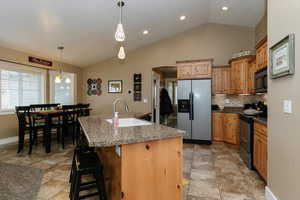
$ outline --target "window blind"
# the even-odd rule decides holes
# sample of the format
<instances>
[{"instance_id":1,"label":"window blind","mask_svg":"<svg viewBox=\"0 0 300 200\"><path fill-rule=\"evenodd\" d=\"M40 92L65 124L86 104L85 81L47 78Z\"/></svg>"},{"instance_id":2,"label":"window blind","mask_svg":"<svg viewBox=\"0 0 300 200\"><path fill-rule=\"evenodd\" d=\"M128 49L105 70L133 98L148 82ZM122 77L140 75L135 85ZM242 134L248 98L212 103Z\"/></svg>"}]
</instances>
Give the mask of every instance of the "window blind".
<instances>
[{"instance_id":1,"label":"window blind","mask_svg":"<svg viewBox=\"0 0 300 200\"><path fill-rule=\"evenodd\" d=\"M45 82L46 70L38 69L33 68L17 64L0 61L0 112L4 112L13 111L16 106L26 106L32 104L39 104L44 103L45 99Z\"/></svg>"}]
</instances>

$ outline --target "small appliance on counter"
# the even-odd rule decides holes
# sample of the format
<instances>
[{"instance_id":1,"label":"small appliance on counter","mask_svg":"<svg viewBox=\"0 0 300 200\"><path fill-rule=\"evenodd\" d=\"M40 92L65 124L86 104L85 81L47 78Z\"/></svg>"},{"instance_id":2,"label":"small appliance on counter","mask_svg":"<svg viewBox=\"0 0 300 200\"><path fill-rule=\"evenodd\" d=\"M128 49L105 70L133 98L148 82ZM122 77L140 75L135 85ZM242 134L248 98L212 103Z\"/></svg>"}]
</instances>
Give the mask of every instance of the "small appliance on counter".
<instances>
[{"instance_id":1,"label":"small appliance on counter","mask_svg":"<svg viewBox=\"0 0 300 200\"><path fill-rule=\"evenodd\" d=\"M246 164L249 169L254 169L253 162L253 153L254 133L254 118L257 117L263 118L267 118L267 107L263 102L259 102L256 104L247 104L244 106L246 110L240 114L240 155L242 159ZM257 114L254 115L255 111Z\"/></svg>"}]
</instances>

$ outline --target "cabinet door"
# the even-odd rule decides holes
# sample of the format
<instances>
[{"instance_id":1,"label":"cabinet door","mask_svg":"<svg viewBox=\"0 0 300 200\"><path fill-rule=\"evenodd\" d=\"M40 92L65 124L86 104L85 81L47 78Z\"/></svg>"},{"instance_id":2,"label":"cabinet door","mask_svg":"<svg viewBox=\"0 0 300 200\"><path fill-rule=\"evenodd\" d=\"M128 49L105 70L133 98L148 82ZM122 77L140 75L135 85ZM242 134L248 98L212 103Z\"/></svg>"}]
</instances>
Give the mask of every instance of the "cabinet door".
<instances>
[{"instance_id":1,"label":"cabinet door","mask_svg":"<svg viewBox=\"0 0 300 200\"><path fill-rule=\"evenodd\" d=\"M223 113L219 112L213 112L213 140L216 141L222 141L224 140L223 131L224 133L223 124Z\"/></svg>"},{"instance_id":2,"label":"cabinet door","mask_svg":"<svg viewBox=\"0 0 300 200\"><path fill-rule=\"evenodd\" d=\"M177 78L180 79L188 79L192 78L192 75L191 66L187 66L189 65L185 66L181 65L177 67Z\"/></svg>"},{"instance_id":3,"label":"cabinet door","mask_svg":"<svg viewBox=\"0 0 300 200\"><path fill-rule=\"evenodd\" d=\"M224 141L231 144L238 145L239 145L239 137L240 125L239 116L238 114L230 113L225 113L224 116L224 121L223 119L224 125Z\"/></svg>"},{"instance_id":4,"label":"cabinet door","mask_svg":"<svg viewBox=\"0 0 300 200\"><path fill-rule=\"evenodd\" d=\"M223 84L222 82L223 88L223 93L226 94L230 94L230 90L231 78L231 68L229 67L225 67L227 68L223 68L222 72L223 76Z\"/></svg>"},{"instance_id":5,"label":"cabinet door","mask_svg":"<svg viewBox=\"0 0 300 200\"><path fill-rule=\"evenodd\" d=\"M192 74L193 78L212 78L212 67L211 62L195 62L197 63L193 63L192 68Z\"/></svg>"},{"instance_id":6,"label":"cabinet door","mask_svg":"<svg viewBox=\"0 0 300 200\"><path fill-rule=\"evenodd\" d=\"M250 94L254 94L255 92L255 77L256 63L257 62L253 61L249 64L248 75L248 91Z\"/></svg>"},{"instance_id":7,"label":"cabinet door","mask_svg":"<svg viewBox=\"0 0 300 200\"><path fill-rule=\"evenodd\" d=\"M213 94L221 94L223 89L222 88L222 68L213 68Z\"/></svg>"},{"instance_id":8,"label":"cabinet door","mask_svg":"<svg viewBox=\"0 0 300 200\"><path fill-rule=\"evenodd\" d=\"M230 94L236 94L237 76L236 77L237 72L236 71L237 67L237 63L232 63L231 66L230 77L231 75L230 88Z\"/></svg>"},{"instance_id":9,"label":"cabinet door","mask_svg":"<svg viewBox=\"0 0 300 200\"><path fill-rule=\"evenodd\" d=\"M267 153L268 155L267 144L267 138L263 136L262 135L261 144L261 153L260 151L261 155L261 176L265 179L263 180L267 181L268 161L268 157Z\"/></svg>"},{"instance_id":10,"label":"cabinet door","mask_svg":"<svg viewBox=\"0 0 300 200\"><path fill-rule=\"evenodd\" d=\"M256 171L259 171L261 167L260 166L260 159L261 161L260 157L261 153L260 152L260 139L257 133L255 133L254 136L254 142L253 146L254 144L253 155L253 163L254 167L258 170Z\"/></svg>"}]
</instances>

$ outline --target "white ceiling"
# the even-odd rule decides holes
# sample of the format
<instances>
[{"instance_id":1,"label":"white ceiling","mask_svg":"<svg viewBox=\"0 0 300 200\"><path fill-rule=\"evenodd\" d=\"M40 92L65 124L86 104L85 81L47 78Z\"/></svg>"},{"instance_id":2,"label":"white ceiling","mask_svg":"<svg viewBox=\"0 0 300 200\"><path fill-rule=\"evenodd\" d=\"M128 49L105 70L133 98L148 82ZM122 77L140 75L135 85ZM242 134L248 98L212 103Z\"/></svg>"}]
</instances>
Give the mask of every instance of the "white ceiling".
<instances>
[{"instance_id":1,"label":"white ceiling","mask_svg":"<svg viewBox=\"0 0 300 200\"><path fill-rule=\"evenodd\" d=\"M114 34L118 20L119 12L116 5L117 0L13 0L1 1L0 12L0 46L11 48L42 56L50 57L57 60L59 57L56 47L61 44L65 45L64 58L65 62L79 66L87 66L111 57L116 56L118 46L114 38ZM147 0L125 0L124 15L124 26L127 38L125 45L126 51L138 48L145 45L209 22L216 23L238 25L253 27L257 24L264 14L265 6L265 0ZM186 21L179 21L179 15L187 15ZM225 12L220 9L224 5L229 6L229 11ZM149 34L145 36L141 33L145 29L149 29Z\"/></svg>"}]
</instances>

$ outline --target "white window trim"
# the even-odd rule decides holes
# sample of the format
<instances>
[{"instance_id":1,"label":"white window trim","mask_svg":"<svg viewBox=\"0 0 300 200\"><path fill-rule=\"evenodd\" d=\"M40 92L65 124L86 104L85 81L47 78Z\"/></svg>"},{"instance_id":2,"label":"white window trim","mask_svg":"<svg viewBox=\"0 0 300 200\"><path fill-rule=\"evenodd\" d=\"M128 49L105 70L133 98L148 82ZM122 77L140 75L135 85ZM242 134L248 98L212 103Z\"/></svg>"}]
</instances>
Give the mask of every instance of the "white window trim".
<instances>
[{"instance_id":1,"label":"white window trim","mask_svg":"<svg viewBox=\"0 0 300 200\"><path fill-rule=\"evenodd\" d=\"M56 102L54 102L54 77L60 72L52 70L50 71L49 72L49 80L50 88L49 86L50 92L50 103L55 103L56 103ZM73 91L74 89L73 94L73 100L74 104L77 104L77 75L76 73L68 72L62 72L65 73L69 73L74 74L74 80ZM57 102L57 104L58 103L60 102Z\"/></svg>"},{"instance_id":2,"label":"white window trim","mask_svg":"<svg viewBox=\"0 0 300 200\"><path fill-rule=\"evenodd\" d=\"M40 73L42 76L42 85L43 83L42 90L42 102L40 103L45 103L46 101L46 86L47 74L47 70L33 67L26 66L21 64L14 63L2 61L0 61L0 69L5 70L18 72L27 73L34 73L32 74ZM15 109L0 109L0 115L4 115L11 114L15 113ZM0 106L1 104L1 97L0 99Z\"/></svg>"}]
</instances>

